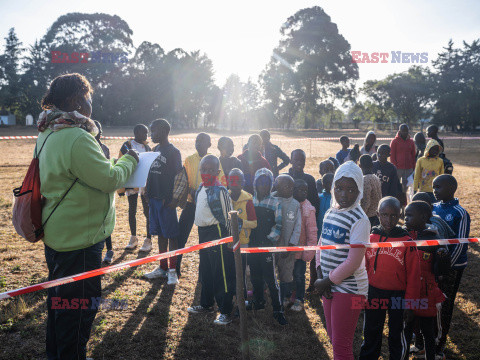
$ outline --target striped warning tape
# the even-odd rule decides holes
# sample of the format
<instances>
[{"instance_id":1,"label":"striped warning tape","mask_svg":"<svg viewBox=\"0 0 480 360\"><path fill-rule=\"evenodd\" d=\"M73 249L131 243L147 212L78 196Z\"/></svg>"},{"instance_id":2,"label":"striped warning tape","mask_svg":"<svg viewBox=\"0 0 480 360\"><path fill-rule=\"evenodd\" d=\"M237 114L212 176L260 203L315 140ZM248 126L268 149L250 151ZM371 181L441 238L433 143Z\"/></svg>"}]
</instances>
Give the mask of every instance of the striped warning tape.
<instances>
[{"instance_id":1,"label":"striped warning tape","mask_svg":"<svg viewBox=\"0 0 480 360\"><path fill-rule=\"evenodd\" d=\"M407 247L422 247L427 246L450 245L465 243L479 243L479 238L460 238L458 239L450 239L428 240L407 241L389 242L358 244L318 245L320 246L302 246L280 247L267 247L245 248L240 249L242 253L254 253L277 252L294 251L329 250L341 249L360 248L384 248Z\"/></svg>"},{"instance_id":2,"label":"striped warning tape","mask_svg":"<svg viewBox=\"0 0 480 360\"><path fill-rule=\"evenodd\" d=\"M319 137L315 138L309 137L303 138L272 138L272 141L277 142L290 142L305 141L309 140L314 141L338 141L339 137ZM38 136L0 136L0 140L11 140L34 139ZM441 140L480 140L480 137L445 137ZM132 139L132 137L120 136L102 136L102 139L107 140L127 140ZM169 141L195 141L195 137L171 137ZM383 137L381 138L377 138L378 141L390 141L394 139L390 137ZM249 136L232 136L229 138L236 139L248 139ZM362 137L357 137L349 139L352 141L362 141L365 139ZM211 140L216 142L220 137L212 137Z\"/></svg>"},{"instance_id":3,"label":"striped warning tape","mask_svg":"<svg viewBox=\"0 0 480 360\"><path fill-rule=\"evenodd\" d=\"M130 261L62 278L18 289L0 293L0 300L15 297L20 295L37 291L81 280L124 269L141 265L155 261L187 253L222 244L228 243L233 241L232 237L221 239L200 244L181 249ZM297 251L320 250L346 249L355 248L387 248L406 247L427 246L450 245L465 243L479 243L479 238L461 238L459 239L450 239L428 240L390 242L359 244L344 244L334 245L312 246L280 247L272 247L240 248L241 253L255 253L276 252ZM239 247L237 242L235 248Z\"/></svg>"},{"instance_id":4,"label":"striped warning tape","mask_svg":"<svg viewBox=\"0 0 480 360\"><path fill-rule=\"evenodd\" d=\"M234 240L231 237L221 239L199 244L185 248L151 256L101 268L74 275L61 278L26 287L1 293L0 294L0 300L10 298L29 293L57 286L97 276L149 263L154 261L171 257L223 244L232 242Z\"/></svg>"}]
</instances>

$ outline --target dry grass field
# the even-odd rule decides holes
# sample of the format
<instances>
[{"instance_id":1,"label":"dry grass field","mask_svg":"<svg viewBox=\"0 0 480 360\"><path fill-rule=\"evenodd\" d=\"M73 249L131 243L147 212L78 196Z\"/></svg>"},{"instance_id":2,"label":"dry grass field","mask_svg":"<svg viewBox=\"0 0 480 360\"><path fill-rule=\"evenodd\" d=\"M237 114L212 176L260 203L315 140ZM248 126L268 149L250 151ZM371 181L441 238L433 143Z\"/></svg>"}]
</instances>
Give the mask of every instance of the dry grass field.
<instances>
[{"instance_id":1,"label":"dry grass field","mask_svg":"<svg viewBox=\"0 0 480 360\"><path fill-rule=\"evenodd\" d=\"M191 316L186 311L186 307L199 302L198 267L198 253L189 253L184 258L183 277L175 288L167 286L164 280L147 281L141 275L153 269L157 264L152 263L140 267L105 275L102 281L104 297L111 299L127 299L129 308L122 310L100 310L95 320L88 348L88 355L96 360L103 359L240 359L238 320L226 327L213 326L214 315ZM32 156L34 140L0 140L0 152L2 156L0 163L0 292L34 284L46 280L47 272L42 243L29 244L18 237L11 224L12 189L20 184ZM262 313L248 314L248 327L252 357L256 359L332 359L332 351L325 328L322 307L317 294L311 294L306 297L305 311L298 313L287 311L286 316L290 323L287 327L282 328L273 322L271 307ZM46 290L0 302L0 359L45 359L45 352ZM448 342L447 359L480 359L480 280L480 246L474 245L469 248L469 265L465 271L458 295ZM480 160L478 156L480 145L478 140L460 142L446 140L447 153L455 167L454 173L460 184L458 194L461 203L470 213L472 220L471 237L480 236ZM326 136L338 136L339 132L321 133L303 133L275 134L276 142L288 153L295 148L304 148L308 156L306 171L318 178L318 162L335 154L339 147L338 142L301 140L295 138ZM114 264L137 258L139 253L123 251L129 237L126 198L117 198L117 225L112 236L115 254ZM194 152L194 133L173 135L190 139L173 142L181 151L183 158ZM353 347L357 355L363 338L361 331L363 319L361 314ZM138 208L138 233L142 240L145 233L145 219ZM105 142L113 154L117 154L123 140L109 140ZM125 130L106 129L105 135L126 135ZM24 132L0 129L0 135L28 134ZM197 232L194 227L188 245L198 243ZM236 155L246 138L235 138ZM211 153L217 154L216 141L212 141ZM383 359L389 358L384 338ZM349 135L361 137L362 133L349 132ZM154 242L154 252L159 250Z\"/></svg>"}]
</instances>

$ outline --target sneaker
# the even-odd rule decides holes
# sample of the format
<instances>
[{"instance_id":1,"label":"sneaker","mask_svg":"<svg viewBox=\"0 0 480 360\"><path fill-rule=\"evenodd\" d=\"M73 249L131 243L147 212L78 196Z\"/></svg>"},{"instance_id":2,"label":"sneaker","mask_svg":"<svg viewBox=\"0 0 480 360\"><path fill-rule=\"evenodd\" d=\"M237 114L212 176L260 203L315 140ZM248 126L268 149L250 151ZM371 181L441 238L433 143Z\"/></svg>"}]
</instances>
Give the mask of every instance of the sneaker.
<instances>
[{"instance_id":1,"label":"sneaker","mask_svg":"<svg viewBox=\"0 0 480 360\"><path fill-rule=\"evenodd\" d=\"M125 247L126 250L130 250L135 249L138 243L138 239L137 237L132 235L130 238L129 244Z\"/></svg>"},{"instance_id":2,"label":"sneaker","mask_svg":"<svg viewBox=\"0 0 480 360\"><path fill-rule=\"evenodd\" d=\"M302 311L304 306L301 300L297 299L294 302L293 307L292 305L291 310L298 312Z\"/></svg>"},{"instance_id":3,"label":"sneaker","mask_svg":"<svg viewBox=\"0 0 480 360\"><path fill-rule=\"evenodd\" d=\"M114 254L113 250L107 250L107 251L103 260L104 263L109 264L113 261L112 260Z\"/></svg>"},{"instance_id":4,"label":"sneaker","mask_svg":"<svg viewBox=\"0 0 480 360\"><path fill-rule=\"evenodd\" d=\"M265 308L265 302L258 303L258 305L253 299L252 301L248 301L248 302L246 305L246 310L249 311L253 310L258 311L264 310Z\"/></svg>"},{"instance_id":5,"label":"sneaker","mask_svg":"<svg viewBox=\"0 0 480 360\"><path fill-rule=\"evenodd\" d=\"M152 242L150 238L145 238L143 245L139 250L140 252L144 252L148 253L149 252L152 250Z\"/></svg>"},{"instance_id":6,"label":"sneaker","mask_svg":"<svg viewBox=\"0 0 480 360\"><path fill-rule=\"evenodd\" d=\"M214 324L221 325L227 325L231 323L232 321L231 316L227 314L219 314L216 320L214 320Z\"/></svg>"},{"instance_id":7,"label":"sneaker","mask_svg":"<svg viewBox=\"0 0 480 360\"><path fill-rule=\"evenodd\" d=\"M290 298L285 297L283 301L283 305L285 309L289 307L291 304L292 306L292 301L291 303Z\"/></svg>"},{"instance_id":8,"label":"sneaker","mask_svg":"<svg viewBox=\"0 0 480 360\"><path fill-rule=\"evenodd\" d=\"M199 305L196 306L188 307L187 310L188 313L194 314L211 313L214 311L213 307L205 308L203 306Z\"/></svg>"},{"instance_id":9,"label":"sneaker","mask_svg":"<svg viewBox=\"0 0 480 360\"><path fill-rule=\"evenodd\" d=\"M274 312L273 316L276 321L281 325L284 326L288 324L288 322L285 317L283 312L279 311L275 312Z\"/></svg>"},{"instance_id":10,"label":"sneaker","mask_svg":"<svg viewBox=\"0 0 480 360\"><path fill-rule=\"evenodd\" d=\"M179 281L178 280L177 274L175 269L171 269L169 270L168 271L168 279L167 284L170 285L174 285L178 284Z\"/></svg>"},{"instance_id":11,"label":"sneaker","mask_svg":"<svg viewBox=\"0 0 480 360\"><path fill-rule=\"evenodd\" d=\"M163 270L159 265L154 271L144 274L144 277L148 279L165 278L167 277L167 271Z\"/></svg>"},{"instance_id":12,"label":"sneaker","mask_svg":"<svg viewBox=\"0 0 480 360\"><path fill-rule=\"evenodd\" d=\"M446 360L446 357L444 353L442 352L437 352L435 355L435 360Z\"/></svg>"}]
</instances>

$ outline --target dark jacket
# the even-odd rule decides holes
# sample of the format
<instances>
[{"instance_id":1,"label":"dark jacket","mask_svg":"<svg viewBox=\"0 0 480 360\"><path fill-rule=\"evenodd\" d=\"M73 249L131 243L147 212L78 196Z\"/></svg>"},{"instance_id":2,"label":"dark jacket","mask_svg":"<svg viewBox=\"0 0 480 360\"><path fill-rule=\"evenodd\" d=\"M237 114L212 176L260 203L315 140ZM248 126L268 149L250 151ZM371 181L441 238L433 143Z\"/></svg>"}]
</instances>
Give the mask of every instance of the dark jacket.
<instances>
[{"instance_id":1,"label":"dark jacket","mask_svg":"<svg viewBox=\"0 0 480 360\"><path fill-rule=\"evenodd\" d=\"M253 183L256 171L260 169L265 168L271 170L270 165L266 159L262 155L259 151L253 158L250 155L249 150L247 150L242 154L237 157L241 162L241 170L243 171L245 180L244 190L251 194L255 194L254 193Z\"/></svg>"},{"instance_id":2,"label":"dark jacket","mask_svg":"<svg viewBox=\"0 0 480 360\"><path fill-rule=\"evenodd\" d=\"M318 216L320 207L320 201L317 190L316 186L316 182L315 178L311 175L307 174L302 171L301 173L294 173L291 167L288 172L288 173L294 180L299 179L304 180L308 186L308 190L307 199L314 207L316 212L316 216Z\"/></svg>"},{"instance_id":3,"label":"dark jacket","mask_svg":"<svg viewBox=\"0 0 480 360\"><path fill-rule=\"evenodd\" d=\"M290 163L290 159L287 154L284 153L278 146L271 143L269 143L264 146L265 152L265 158L269 163L274 177L278 177L279 171L286 167ZM277 164L279 157L283 162L278 165Z\"/></svg>"},{"instance_id":4,"label":"dark jacket","mask_svg":"<svg viewBox=\"0 0 480 360\"><path fill-rule=\"evenodd\" d=\"M382 197L390 196L399 198L402 193L402 189L398 176L396 167L392 163L388 162L384 164L380 163L380 161L375 161L373 164L373 172L378 178L379 176L382 186Z\"/></svg>"}]
</instances>

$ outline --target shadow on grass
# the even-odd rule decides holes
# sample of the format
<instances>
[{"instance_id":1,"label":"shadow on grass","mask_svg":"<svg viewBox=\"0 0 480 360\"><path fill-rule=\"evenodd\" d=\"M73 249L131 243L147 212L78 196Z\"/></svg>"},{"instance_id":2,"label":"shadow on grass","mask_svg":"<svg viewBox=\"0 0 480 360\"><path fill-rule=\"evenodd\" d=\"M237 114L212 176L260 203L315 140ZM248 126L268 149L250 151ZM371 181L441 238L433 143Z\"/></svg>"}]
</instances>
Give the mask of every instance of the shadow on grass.
<instances>
[{"instance_id":1,"label":"shadow on grass","mask_svg":"<svg viewBox=\"0 0 480 360\"><path fill-rule=\"evenodd\" d=\"M122 322L123 325L120 331L110 330L101 335L101 342L92 350L92 357L96 359L103 359L118 358L120 354L135 354L135 358L162 358L166 344L166 335L168 326L170 306L175 288L166 285L166 280L155 280L151 282L151 287L140 302L136 308L132 311L130 316L126 322ZM160 295L156 303L152 305L154 300L160 291ZM121 338L122 343L118 344Z\"/></svg>"},{"instance_id":2,"label":"shadow on grass","mask_svg":"<svg viewBox=\"0 0 480 360\"><path fill-rule=\"evenodd\" d=\"M446 355L448 359L480 359L478 349L480 345L480 326L477 322L473 320L471 314L470 316L456 306L455 307L453 312L452 323L447 338ZM460 358L450 350L452 346L452 342L462 356ZM456 301L457 304L458 297Z\"/></svg>"},{"instance_id":3,"label":"shadow on grass","mask_svg":"<svg viewBox=\"0 0 480 360\"><path fill-rule=\"evenodd\" d=\"M122 285L139 267L131 267L121 274L117 273L112 273L109 275L114 277L114 281L110 284L102 288L102 293L108 294L114 291ZM122 261L129 252L130 251L124 251L120 257L115 260L112 264L117 264L122 262ZM146 257L146 253L139 252L136 259L140 259Z\"/></svg>"},{"instance_id":4,"label":"shadow on grass","mask_svg":"<svg viewBox=\"0 0 480 360\"><path fill-rule=\"evenodd\" d=\"M274 320L268 292L264 295L267 302L265 311L247 312L247 326L249 337L250 354L252 359L289 359L293 358L304 359L309 358L314 354L315 358L328 359L329 356L311 325L305 312L295 313L291 311L286 311L286 316L289 322L288 326L281 326ZM239 318L235 318L232 324L225 326L220 326L213 324L216 314L201 315L188 314L188 320L183 330L182 338L176 350L174 358L183 359L241 359L241 348ZM197 283L193 305L199 304L201 285ZM295 349L295 355L292 355L292 349Z\"/></svg>"}]
</instances>

